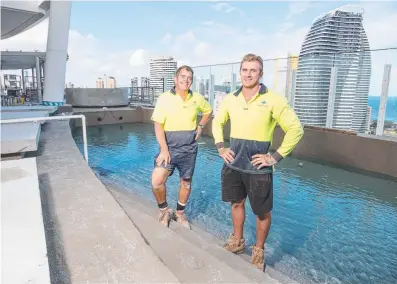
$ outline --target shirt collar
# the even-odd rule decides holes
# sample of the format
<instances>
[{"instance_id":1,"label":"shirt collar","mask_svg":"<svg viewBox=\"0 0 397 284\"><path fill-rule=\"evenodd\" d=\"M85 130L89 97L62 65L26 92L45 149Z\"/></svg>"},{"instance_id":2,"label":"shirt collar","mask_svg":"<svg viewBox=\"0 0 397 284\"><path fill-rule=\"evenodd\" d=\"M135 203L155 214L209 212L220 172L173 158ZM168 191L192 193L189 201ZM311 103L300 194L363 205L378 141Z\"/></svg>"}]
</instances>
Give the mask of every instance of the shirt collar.
<instances>
[{"instance_id":1,"label":"shirt collar","mask_svg":"<svg viewBox=\"0 0 397 284\"><path fill-rule=\"evenodd\" d=\"M176 95L176 92L175 87L176 86L172 87L170 91L172 95L173 94ZM188 95L192 95L193 93L191 89L188 90Z\"/></svg>"},{"instance_id":2,"label":"shirt collar","mask_svg":"<svg viewBox=\"0 0 397 284\"><path fill-rule=\"evenodd\" d=\"M268 89L264 84L260 83L260 88L258 94L261 95L262 95L268 92ZM233 96L238 96L241 92L243 87L241 86L238 90L233 93L235 95Z\"/></svg>"}]
</instances>

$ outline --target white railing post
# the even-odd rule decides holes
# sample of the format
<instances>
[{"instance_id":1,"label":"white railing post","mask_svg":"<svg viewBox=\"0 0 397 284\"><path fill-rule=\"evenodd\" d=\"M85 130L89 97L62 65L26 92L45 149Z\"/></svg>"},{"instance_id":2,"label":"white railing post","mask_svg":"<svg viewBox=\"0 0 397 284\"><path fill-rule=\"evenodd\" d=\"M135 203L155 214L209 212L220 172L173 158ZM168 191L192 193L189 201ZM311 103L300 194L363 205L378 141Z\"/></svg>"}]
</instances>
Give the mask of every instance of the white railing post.
<instances>
[{"instance_id":1,"label":"white railing post","mask_svg":"<svg viewBox=\"0 0 397 284\"><path fill-rule=\"evenodd\" d=\"M0 120L0 124L8 124L24 122L35 122L35 123L44 121L53 120L63 120L68 119L66 120L75 119L81 119L82 121L83 140L84 148L84 156L87 163L88 163L88 148L87 144L86 125L86 119L84 115L59 115L61 116L42 117L26 118L10 119Z\"/></svg>"}]
</instances>

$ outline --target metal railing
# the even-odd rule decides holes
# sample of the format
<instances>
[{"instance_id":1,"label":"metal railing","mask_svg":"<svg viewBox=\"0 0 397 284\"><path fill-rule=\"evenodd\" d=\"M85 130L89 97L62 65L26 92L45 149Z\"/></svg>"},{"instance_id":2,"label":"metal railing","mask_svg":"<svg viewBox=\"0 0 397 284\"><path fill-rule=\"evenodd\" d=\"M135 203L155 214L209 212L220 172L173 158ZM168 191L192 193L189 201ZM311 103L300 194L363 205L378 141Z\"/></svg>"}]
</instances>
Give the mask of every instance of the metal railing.
<instances>
[{"instance_id":1,"label":"metal railing","mask_svg":"<svg viewBox=\"0 0 397 284\"><path fill-rule=\"evenodd\" d=\"M26 118L10 119L0 120L0 124L8 124L26 122L33 122L35 123L52 120L62 120L77 119L81 119L82 121L83 140L84 148L84 156L87 163L88 163L88 149L87 144L86 123L86 119L84 115L59 115L61 116L44 117Z\"/></svg>"}]
</instances>

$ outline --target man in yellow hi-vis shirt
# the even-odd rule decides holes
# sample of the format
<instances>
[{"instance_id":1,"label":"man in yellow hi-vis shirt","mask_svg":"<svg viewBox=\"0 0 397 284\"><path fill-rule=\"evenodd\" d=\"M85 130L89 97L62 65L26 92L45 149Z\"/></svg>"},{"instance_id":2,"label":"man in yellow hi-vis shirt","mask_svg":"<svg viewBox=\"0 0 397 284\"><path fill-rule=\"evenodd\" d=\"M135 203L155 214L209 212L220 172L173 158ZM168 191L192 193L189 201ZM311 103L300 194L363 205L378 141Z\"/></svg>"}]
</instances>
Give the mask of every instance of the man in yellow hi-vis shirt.
<instances>
[{"instance_id":1,"label":"man in yellow hi-vis shirt","mask_svg":"<svg viewBox=\"0 0 397 284\"><path fill-rule=\"evenodd\" d=\"M198 140L205 125L208 121L213 110L203 96L196 92L192 92L190 88L193 78L193 70L188 66L180 66L176 72L175 83L175 87L169 91L160 95L156 104L152 117L155 127L155 134L160 147L160 152L156 155L154 163L155 167L152 174L152 189L160 210L159 217L159 222L165 226L169 225L171 211L168 207L166 199L166 188L165 184L169 176L171 176L176 168L179 172L180 178L180 184L179 193L176 211L173 217L179 223L188 228L191 228L184 212L187 201L190 194L192 178L195 166L198 147ZM201 112L203 117L197 127L197 116Z\"/></svg>"},{"instance_id":2,"label":"man in yellow hi-vis shirt","mask_svg":"<svg viewBox=\"0 0 397 284\"><path fill-rule=\"evenodd\" d=\"M224 160L221 176L222 186L222 201L231 202L232 206L231 210L234 231L224 246L228 251L238 254L245 252L245 240L243 236L243 227L245 219L245 200L248 195L253 212L256 216L256 244L252 248L252 254L251 261L254 266L260 269L264 270L264 245L271 225L271 211L273 207L273 166L293 150L303 135L303 128L297 116L285 98L272 92L264 85L259 82L263 74L263 61L259 55L247 54L243 59L240 66L240 72L242 87L224 98L213 121L212 130L216 145L220 155ZM273 155L268 153L273 137L273 133L277 122L286 134L281 145ZM223 127L229 119L231 124L230 143L230 148L224 148Z\"/></svg>"}]
</instances>

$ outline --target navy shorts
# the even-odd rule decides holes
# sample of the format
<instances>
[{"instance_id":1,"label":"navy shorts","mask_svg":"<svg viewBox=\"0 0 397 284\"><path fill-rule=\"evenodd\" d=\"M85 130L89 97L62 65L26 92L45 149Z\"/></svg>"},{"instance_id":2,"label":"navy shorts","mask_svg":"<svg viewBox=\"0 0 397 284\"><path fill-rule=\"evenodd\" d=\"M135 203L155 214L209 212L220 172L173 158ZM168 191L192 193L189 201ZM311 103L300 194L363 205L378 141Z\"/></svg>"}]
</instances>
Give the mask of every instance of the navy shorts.
<instances>
[{"instance_id":1,"label":"navy shorts","mask_svg":"<svg viewBox=\"0 0 397 284\"><path fill-rule=\"evenodd\" d=\"M193 153L176 153L171 150L170 152L171 158L171 163L166 166L164 165L164 161L160 166L160 167L165 168L169 170L169 176L171 176L176 168L179 172L179 175L181 179L187 180L192 178L194 173L195 166L197 154L197 151ZM157 154L154 159L154 167L159 167L156 162L156 160L159 154Z\"/></svg>"},{"instance_id":2,"label":"navy shorts","mask_svg":"<svg viewBox=\"0 0 397 284\"><path fill-rule=\"evenodd\" d=\"M221 176L222 192L222 200L226 202L238 202L248 197L254 214L258 216L262 216L266 213L270 212L273 208L273 173L263 174L252 174L240 172L223 165Z\"/></svg>"}]
</instances>

